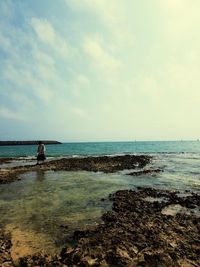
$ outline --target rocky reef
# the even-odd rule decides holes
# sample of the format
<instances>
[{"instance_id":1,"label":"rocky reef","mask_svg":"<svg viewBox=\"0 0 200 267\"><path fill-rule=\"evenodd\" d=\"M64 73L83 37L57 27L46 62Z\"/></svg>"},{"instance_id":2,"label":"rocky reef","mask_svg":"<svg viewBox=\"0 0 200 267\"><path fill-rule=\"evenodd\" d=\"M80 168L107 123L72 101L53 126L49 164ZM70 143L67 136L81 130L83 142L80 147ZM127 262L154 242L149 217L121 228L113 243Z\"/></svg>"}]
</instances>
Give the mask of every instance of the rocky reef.
<instances>
[{"instance_id":1,"label":"rocky reef","mask_svg":"<svg viewBox=\"0 0 200 267\"><path fill-rule=\"evenodd\" d=\"M103 214L101 223L97 225L88 226L82 229L76 230L73 234L73 245L66 245L58 255L48 255L40 253L19 258L15 263L11 256L12 244L10 235L0 225L0 266L5 267L15 266L22 267L42 266L49 267L57 266L68 267L137 267L194 267L200 266L200 195L189 191L179 192L149 188L138 188L135 190L120 190L108 197L112 202L112 209ZM127 169L132 176L150 174L154 175L163 170L157 169L145 168L146 165L151 162L151 157L142 155L138 156L128 155L123 156L75 158L72 158L48 161L41 165L36 165L16 167L0 170L0 183L6 183L18 179L20 174L29 171L36 171L40 169L44 171L49 170L56 171L60 170L73 171L81 170L92 171L100 171L109 173Z\"/></svg>"},{"instance_id":2,"label":"rocky reef","mask_svg":"<svg viewBox=\"0 0 200 267\"><path fill-rule=\"evenodd\" d=\"M5 267L13 266L13 262L11 256L11 252L10 252L12 245L10 236L7 232L6 234L4 229L0 224L0 266Z\"/></svg>"},{"instance_id":3,"label":"rocky reef","mask_svg":"<svg viewBox=\"0 0 200 267\"><path fill-rule=\"evenodd\" d=\"M125 155L123 156L108 156L94 157L72 158L65 158L57 160L47 161L40 165L29 165L4 169L0 169L0 183L6 183L11 182L17 179L19 179L19 175L25 172L30 171L34 171L41 170L45 171L49 170L56 171L60 170L73 171L78 171L82 170L87 171L92 171L96 172L99 171L107 173L110 173L126 169L131 169L142 168L152 161L150 156L140 155ZM4 159L5 163L11 161L11 159Z\"/></svg>"},{"instance_id":4,"label":"rocky reef","mask_svg":"<svg viewBox=\"0 0 200 267\"><path fill-rule=\"evenodd\" d=\"M152 169L147 169L137 170L133 172L127 173L127 175L136 176L144 175L148 174L155 175L153 174L157 173L164 171L161 169L157 169L159 168L155 169L151 168Z\"/></svg>"},{"instance_id":5,"label":"rocky reef","mask_svg":"<svg viewBox=\"0 0 200 267\"><path fill-rule=\"evenodd\" d=\"M64 248L61 254L62 258L62 262L69 266L110 266L114 267L135 266L157 267L166 266L200 266L200 259L198 255L200 255L200 225L199 218L194 214L192 210L200 206L200 196L195 194L183 197L179 197L176 192L163 191L148 188L135 191L129 190L118 191L111 197L113 201L113 209L102 216L104 223L94 228L75 232L73 237L78 239L78 244L73 248ZM173 216L162 213L163 209L177 203L187 210L187 212L178 212Z\"/></svg>"},{"instance_id":6,"label":"rocky reef","mask_svg":"<svg viewBox=\"0 0 200 267\"><path fill-rule=\"evenodd\" d=\"M75 231L73 236L76 246L62 248L60 255L46 255L38 254L20 258L17 264L19 266L66 266L77 267L75 266L87 267L91 266L96 267L133 267L137 266L150 267L185 267L200 266L200 222L199 218L200 212L200 195L187 192L181 196L178 192L174 192L149 188L139 188L136 190L121 190L110 196L110 198L113 202L112 210L105 213L102 217L103 223L96 226L89 227ZM178 204L180 208L173 215L169 215L165 210L173 207ZM8 250L10 244L8 240ZM13 265L3 265L7 267Z\"/></svg>"}]
</instances>

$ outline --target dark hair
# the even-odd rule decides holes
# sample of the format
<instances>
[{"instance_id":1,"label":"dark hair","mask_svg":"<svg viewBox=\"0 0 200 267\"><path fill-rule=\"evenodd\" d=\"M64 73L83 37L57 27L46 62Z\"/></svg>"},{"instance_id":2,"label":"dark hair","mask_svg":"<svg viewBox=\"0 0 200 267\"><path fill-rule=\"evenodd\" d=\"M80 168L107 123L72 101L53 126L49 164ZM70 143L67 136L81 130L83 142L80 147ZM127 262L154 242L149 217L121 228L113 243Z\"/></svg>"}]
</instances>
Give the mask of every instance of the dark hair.
<instances>
[{"instance_id":1,"label":"dark hair","mask_svg":"<svg viewBox=\"0 0 200 267\"><path fill-rule=\"evenodd\" d=\"M40 141L38 141L38 144L42 144L42 142Z\"/></svg>"}]
</instances>

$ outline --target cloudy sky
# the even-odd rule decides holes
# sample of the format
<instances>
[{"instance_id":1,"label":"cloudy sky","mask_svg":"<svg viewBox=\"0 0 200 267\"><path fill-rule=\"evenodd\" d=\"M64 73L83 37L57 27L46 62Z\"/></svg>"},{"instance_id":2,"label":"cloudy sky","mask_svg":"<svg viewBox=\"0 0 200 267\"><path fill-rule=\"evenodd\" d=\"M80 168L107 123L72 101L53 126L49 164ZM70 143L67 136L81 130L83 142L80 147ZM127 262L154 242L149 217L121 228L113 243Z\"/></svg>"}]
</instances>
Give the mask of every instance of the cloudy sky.
<instances>
[{"instance_id":1,"label":"cloudy sky","mask_svg":"<svg viewBox=\"0 0 200 267\"><path fill-rule=\"evenodd\" d=\"M200 138L200 19L200 0L52 0L0 0L0 140L54 139L64 141L161 140L194 139Z\"/></svg>"}]
</instances>

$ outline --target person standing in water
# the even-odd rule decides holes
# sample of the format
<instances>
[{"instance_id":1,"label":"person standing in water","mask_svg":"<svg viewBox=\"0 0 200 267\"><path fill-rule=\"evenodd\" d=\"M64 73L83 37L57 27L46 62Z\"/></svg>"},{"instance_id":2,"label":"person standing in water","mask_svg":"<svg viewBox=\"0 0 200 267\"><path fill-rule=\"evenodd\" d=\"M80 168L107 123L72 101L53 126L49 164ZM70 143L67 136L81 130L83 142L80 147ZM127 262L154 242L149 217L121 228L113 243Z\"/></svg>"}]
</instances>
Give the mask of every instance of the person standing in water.
<instances>
[{"instance_id":1,"label":"person standing in water","mask_svg":"<svg viewBox=\"0 0 200 267\"><path fill-rule=\"evenodd\" d=\"M37 155L37 166L40 162L44 162L45 158L46 160L45 153L45 149L46 151L45 146L41 141L38 142Z\"/></svg>"}]
</instances>

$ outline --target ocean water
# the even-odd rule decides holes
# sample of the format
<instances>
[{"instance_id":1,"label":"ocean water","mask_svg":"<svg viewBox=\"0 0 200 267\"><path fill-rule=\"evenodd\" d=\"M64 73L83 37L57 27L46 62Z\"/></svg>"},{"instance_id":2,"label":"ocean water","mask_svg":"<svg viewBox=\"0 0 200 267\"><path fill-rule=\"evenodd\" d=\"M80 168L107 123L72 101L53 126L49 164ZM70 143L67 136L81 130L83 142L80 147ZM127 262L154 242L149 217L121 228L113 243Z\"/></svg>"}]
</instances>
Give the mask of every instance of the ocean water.
<instances>
[{"instance_id":1,"label":"ocean water","mask_svg":"<svg viewBox=\"0 0 200 267\"><path fill-rule=\"evenodd\" d=\"M177 141L175 142L125 142L93 143L66 143L59 145L50 145L46 146L47 153L47 160L56 157L67 157L71 156L75 157L92 155L96 156L100 155L133 154L147 154L153 156L152 161L146 168L160 168L164 172L153 174L148 174L134 177L127 175L128 170L121 171L116 173L110 174L88 172L82 171L76 172L56 171L58 172L46 171L48 172L37 171L26 173L21 176L21 180L10 184L0 185L0 225L4 225L7 230L11 232L13 246L12 253L13 259L40 251L52 253L59 252L62 246L70 243L70 238L74 230L89 224L101 223L101 215L113 205L108 199L108 195L122 189L134 189L138 186L163 189L178 190L183 193L187 190L198 193L200 193L200 142L196 141ZM35 156L36 146L14 146L12 147L0 147L0 157L15 157L15 160L10 164L1 164L0 168L8 168L14 165L35 164Z\"/></svg>"},{"instance_id":2,"label":"ocean water","mask_svg":"<svg viewBox=\"0 0 200 267\"><path fill-rule=\"evenodd\" d=\"M152 141L154 142L146 141L136 141L134 142L100 142L78 143L66 143L54 145L46 145L46 151L47 157L77 156L98 155L126 154L139 153L182 153L187 152L200 153L200 142L196 141ZM0 146L0 157L33 157L36 155L37 147L36 145L25 145L23 146Z\"/></svg>"}]
</instances>

